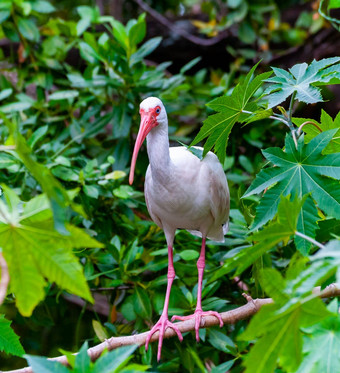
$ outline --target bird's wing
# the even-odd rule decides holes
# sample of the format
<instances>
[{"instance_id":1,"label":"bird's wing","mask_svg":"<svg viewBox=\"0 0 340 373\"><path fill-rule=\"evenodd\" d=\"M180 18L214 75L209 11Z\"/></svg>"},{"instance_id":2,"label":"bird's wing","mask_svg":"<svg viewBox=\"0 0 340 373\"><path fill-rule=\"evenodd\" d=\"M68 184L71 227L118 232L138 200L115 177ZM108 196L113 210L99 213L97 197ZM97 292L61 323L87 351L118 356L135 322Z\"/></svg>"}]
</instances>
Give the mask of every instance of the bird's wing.
<instances>
[{"instance_id":1,"label":"bird's wing","mask_svg":"<svg viewBox=\"0 0 340 373\"><path fill-rule=\"evenodd\" d=\"M152 203L153 199L149 197L149 186L152 181L152 176L150 166L149 166L147 170L145 180L144 191L145 199L148 211L153 221L161 228L163 228L162 223L159 217L154 213L155 209Z\"/></svg>"},{"instance_id":2,"label":"bird's wing","mask_svg":"<svg viewBox=\"0 0 340 373\"><path fill-rule=\"evenodd\" d=\"M223 225L227 222L229 217L230 199L229 191L226 177L222 167L216 156L213 153L209 152L206 157L209 169L210 189L211 209L211 213L217 225Z\"/></svg>"}]
</instances>

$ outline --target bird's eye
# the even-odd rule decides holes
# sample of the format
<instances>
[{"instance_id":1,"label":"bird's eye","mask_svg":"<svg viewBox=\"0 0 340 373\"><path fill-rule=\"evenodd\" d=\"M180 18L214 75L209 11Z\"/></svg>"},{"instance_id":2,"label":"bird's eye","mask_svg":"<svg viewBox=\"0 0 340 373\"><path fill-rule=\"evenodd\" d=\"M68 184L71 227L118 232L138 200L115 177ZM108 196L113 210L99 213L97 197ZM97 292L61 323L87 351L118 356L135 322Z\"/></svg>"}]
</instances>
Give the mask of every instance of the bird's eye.
<instances>
[{"instance_id":1,"label":"bird's eye","mask_svg":"<svg viewBox=\"0 0 340 373\"><path fill-rule=\"evenodd\" d=\"M161 110L158 106L156 109L156 113L159 114Z\"/></svg>"}]
</instances>

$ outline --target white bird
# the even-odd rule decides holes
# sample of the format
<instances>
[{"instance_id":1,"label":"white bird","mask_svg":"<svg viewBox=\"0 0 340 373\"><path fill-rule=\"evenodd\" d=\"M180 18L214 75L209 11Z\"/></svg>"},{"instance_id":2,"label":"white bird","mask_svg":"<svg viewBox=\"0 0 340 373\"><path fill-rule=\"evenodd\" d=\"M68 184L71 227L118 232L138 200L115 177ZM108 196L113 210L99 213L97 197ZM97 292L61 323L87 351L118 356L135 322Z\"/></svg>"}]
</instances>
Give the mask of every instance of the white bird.
<instances>
[{"instance_id":1,"label":"white bird","mask_svg":"<svg viewBox=\"0 0 340 373\"><path fill-rule=\"evenodd\" d=\"M173 263L173 243L176 229L185 229L195 235L202 237L202 245L200 255L197 262L198 274L198 283L197 306L194 314L189 316L173 316L171 321L195 318L196 338L199 342L199 329L202 316L213 315L219 319L221 328L224 324L218 312L211 311L203 312L201 304L203 274L205 266L205 246L206 238L216 241L224 242L224 235L228 228L229 209L230 199L227 181L224 171L217 157L211 151L201 160L184 147L169 147L168 128L168 121L165 108L160 98L150 97L140 103L141 122L133 153L128 183L133 184L135 166L139 150L146 137L147 139L147 149L150 164L147 169L145 181L145 197L148 210L152 219L165 233L168 249L168 280L165 301L163 311L159 320L150 331L145 344L146 350L153 334L159 330L159 339L157 359L160 360L164 333L167 327L173 328L182 342L183 338L176 325L168 320L168 308L171 288L175 275Z\"/></svg>"}]
</instances>

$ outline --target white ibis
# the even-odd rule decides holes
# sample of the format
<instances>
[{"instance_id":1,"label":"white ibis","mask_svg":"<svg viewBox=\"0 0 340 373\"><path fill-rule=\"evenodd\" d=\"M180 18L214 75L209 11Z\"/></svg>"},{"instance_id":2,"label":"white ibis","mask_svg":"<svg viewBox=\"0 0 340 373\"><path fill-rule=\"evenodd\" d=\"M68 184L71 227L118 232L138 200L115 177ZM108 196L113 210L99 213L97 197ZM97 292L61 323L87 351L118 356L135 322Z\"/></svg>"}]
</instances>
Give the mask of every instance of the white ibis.
<instances>
[{"instance_id":1,"label":"white ibis","mask_svg":"<svg viewBox=\"0 0 340 373\"><path fill-rule=\"evenodd\" d=\"M173 243L176 229L185 229L195 235L202 237L202 245L200 255L197 262L198 274L198 282L197 305L194 314L189 316L173 316L171 321L180 320L195 319L196 340L199 341L199 329L202 316L212 315L218 318L222 328L223 322L219 313L212 311L203 311L201 306L203 274L205 266L205 248L206 238L216 241L224 241L224 235L228 229L229 207L230 197L226 177L218 159L213 153L209 152L202 161L184 147L169 147L168 128L168 121L165 108L160 98L150 97L140 103L141 122L133 153L128 183L133 184L134 173L138 152L143 142L147 137L147 149L150 164L146 172L145 185L145 197L148 210L152 219L165 233L168 249L168 280L164 306L162 314L158 322L152 328L147 338L145 346L148 350L148 345L153 334L159 330L159 339L157 359L160 360L163 339L166 328L170 327L176 332L181 342L183 338L180 331L168 318L168 308L171 288L175 275L173 263Z\"/></svg>"}]
</instances>

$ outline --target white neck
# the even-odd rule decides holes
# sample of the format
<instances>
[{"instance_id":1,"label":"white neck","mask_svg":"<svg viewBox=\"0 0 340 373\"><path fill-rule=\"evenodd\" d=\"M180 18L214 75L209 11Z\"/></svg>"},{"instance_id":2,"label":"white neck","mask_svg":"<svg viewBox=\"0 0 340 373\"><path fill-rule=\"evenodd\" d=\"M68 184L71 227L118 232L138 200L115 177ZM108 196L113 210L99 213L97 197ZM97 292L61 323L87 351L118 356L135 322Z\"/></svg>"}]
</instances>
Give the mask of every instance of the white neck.
<instances>
[{"instance_id":1,"label":"white neck","mask_svg":"<svg viewBox=\"0 0 340 373\"><path fill-rule=\"evenodd\" d=\"M151 170L154 179L163 184L168 182L170 175L170 159L169 148L168 127L166 123L164 123L152 129L147 136L147 149Z\"/></svg>"}]
</instances>

